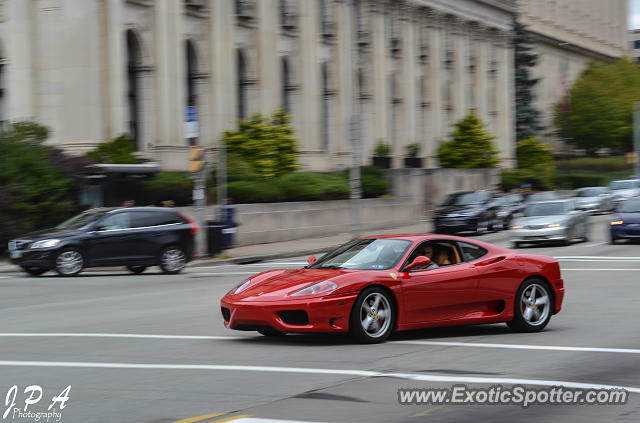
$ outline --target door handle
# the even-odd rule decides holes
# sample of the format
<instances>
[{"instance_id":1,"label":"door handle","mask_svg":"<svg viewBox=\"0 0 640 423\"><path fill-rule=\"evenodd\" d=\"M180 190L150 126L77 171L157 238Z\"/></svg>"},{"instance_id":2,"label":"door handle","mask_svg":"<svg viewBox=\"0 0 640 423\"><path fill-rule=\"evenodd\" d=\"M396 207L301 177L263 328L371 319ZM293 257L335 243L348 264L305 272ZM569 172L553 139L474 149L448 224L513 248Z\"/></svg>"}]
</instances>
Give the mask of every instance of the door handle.
<instances>
[{"instance_id":1,"label":"door handle","mask_svg":"<svg viewBox=\"0 0 640 423\"><path fill-rule=\"evenodd\" d=\"M498 256L500 257L496 257L486 260L476 263L476 266L485 266L493 264L501 261L505 259L507 257L503 256Z\"/></svg>"}]
</instances>

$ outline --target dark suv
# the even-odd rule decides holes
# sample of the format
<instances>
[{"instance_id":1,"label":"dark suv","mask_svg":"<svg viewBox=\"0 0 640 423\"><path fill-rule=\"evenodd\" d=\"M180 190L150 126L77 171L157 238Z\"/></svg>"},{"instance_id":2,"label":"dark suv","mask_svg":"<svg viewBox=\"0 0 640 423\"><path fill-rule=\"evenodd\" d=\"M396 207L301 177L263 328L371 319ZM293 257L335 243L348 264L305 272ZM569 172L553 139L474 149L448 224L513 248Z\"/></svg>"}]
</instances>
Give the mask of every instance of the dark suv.
<instances>
[{"instance_id":1,"label":"dark suv","mask_svg":"<svg viewBox=\"0 0 640 423\"><path fill-rule=\"evenodd\" d=\"M470 192L458 192L450 194L441 205L436 208L434 219L434 228L437 233L453 233L467 231L471 231L481 234L494 229L496 225L496 215L497 205L493 204L492 199L492 194L488 191L474 191Z\"/></svg>"},{"instance_id":2,"label":"dark suv","mask_svg":"<svg viewBox=\"0 0 640 423\"><path fill-rule=\"evenodd\" d=\"M127 266L132 273L142 273L148 266L159 265L165 273L175 274L181 271L191 259L195 250L195 235L199 229L198 225L187 216L169 208L147 207L133 207L113 209L91 209L64 222L52 229L31 233L9 242L9 249L11 262L20 266L29 274L38 276L54 268L59 274L67 276L77 275L86 267L115 266Z\"/></svg>"}]
</instances>

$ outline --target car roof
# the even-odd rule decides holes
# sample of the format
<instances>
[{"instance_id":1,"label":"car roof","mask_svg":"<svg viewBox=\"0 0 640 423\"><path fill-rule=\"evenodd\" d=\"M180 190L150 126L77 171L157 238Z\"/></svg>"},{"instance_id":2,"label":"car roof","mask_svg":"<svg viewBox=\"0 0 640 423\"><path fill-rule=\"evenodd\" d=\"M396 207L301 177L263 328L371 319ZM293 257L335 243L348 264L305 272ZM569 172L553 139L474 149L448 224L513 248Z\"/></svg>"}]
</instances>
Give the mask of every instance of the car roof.
<instances>
[{"instance_id":1,"label":"car roof","mask_svg":"<svg viewBox=\"0 0 640 423\"><path fill-rule=\"evenodd\" d=\"M140 211L163 212L172 212L176 213L176 211L170 208L165 207L147 206L141 206L137 207L119 207L107 208L101 209L106 211L106 213L112 213L120 211Z\"/></svg>"},{"instance_id":2,"label":"car roof","mask_svg":"<svg viewBox=\"0 0 640 423\"><path fill-rule=\"evenodd\" d=\"M570 198L568 199L562 199L558 198L560 199L550 200L537 201L531 204L543 204L554 203L563 202L561 203L573 202L574 200Z\"/></svg>"}]
</instances>

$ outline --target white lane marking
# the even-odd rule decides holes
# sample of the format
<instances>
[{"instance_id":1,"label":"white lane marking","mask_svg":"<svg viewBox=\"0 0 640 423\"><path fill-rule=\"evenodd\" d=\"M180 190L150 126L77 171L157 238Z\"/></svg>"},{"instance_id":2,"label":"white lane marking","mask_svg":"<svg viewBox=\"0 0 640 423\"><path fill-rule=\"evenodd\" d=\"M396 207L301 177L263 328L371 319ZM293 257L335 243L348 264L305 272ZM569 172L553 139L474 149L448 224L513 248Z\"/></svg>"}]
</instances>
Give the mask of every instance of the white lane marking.
<instances>
[{"instance_id":1,"label":"white lane marking","mask_svg":"<svg viewBox=\"0 0 640 423\"><path fill-rule=\"evenodd\" d=\"M270 419L260 418L248 417L241 418L232 420L233 422L248 423L319 423L317 422L312 422L297 420L292 420ZM215 423L215 419L213 422Z\"/></svg>"},{"instance_id":2,"label":"white lane marking","mask_svg":"<svg viewBox=\"0 0 640 423\"><path fill-rule=\"evenodd\" d=\"M599 242L601 243L595 243L586 245L583 247L594 247L609 244L606 242Z\"/></svg>"},{"instance_id":3,"label":"white lane marking","mask_svg":"<svg viewBox=\"0 0 640 423\"><path fill-rule=\"evenodd\" d=\"M263 263L251 263L247 265L250 266L262 267L271 266L280 266L278 265L287 266L291 266L306 265L309 263L305 262L265 262Z\"/></svg>"},{"instance_id":4,"label":"white lane marking","mask_svg":"<svg viewBox=\"0 0 640 423\"><path fill-rule=\"evenodd\" d=\"M193 276L191 275L204 276L219 276L240 275L254 275L257 273L255 272L198 272L196 273L188 273L188 275Z\"/></svg>"},{"instance_id":5,"label":"white lane marking","mask_svg":"<svg viewBox=\"0 0 640 423\"><path fill-rule=\"evenodd\" d=\"M45 367L123 369L154 370L197 370L282 373L346 376L365 377L386 377L417 381L452 383L503 384L517 384L539 386L563 386L568 388L589 389L624 389L632 393L640 393L640 387L587 383L568 381L515 378L449 376L427 374L382 372L352 369L334 369L264 366L226 365L169 364L89 362L24 361L0 360L0 366L11 367Z\"/></svg>"},{"instance_id":6,"label":"white lane marking","mask_svg":"<svg viewBox=\"0 0 640 423\"><path fill-rule=\"evenodd\" d=\"M13 276L0 276L0 279L10 278L11 277L15 277Z\"/></svg>"},{"instance_id":7,"label":"white lane marking","mask_svg":"<svg viewBox=\"0 0 640 423\"><path fill-rule=\"evenodd\" d=\"M640 257L620 256L615 257L591 256L554 256L553 258L557 259L561 261L566 261L579 259L590 260L613 260L634 261L640 261Z\"/></svg>"},{"instance_id":8,"label":"white lane marking","mask_svg":"<svg viewBox=\"0 0 640 423\"><path fill-rule=\"evenodd\" d=\"M577 268L564 268L560 269L564 272L565 271L628 271L640 271L640 268L629 268L625 269L619 268L581 268L583 269Z\"/></svg>"},{"instance_id":9,"label":"white lane marking","mask_svg":"<svg viewBox=\"0 0 640 423\"><path fill-rule=\"evenodd\" d=\"M392 343L414 345L441 346L461 347L484 348L510 349L529 350L561 351L580 352L593 352L612 353L635 354L640 354L640 349L609 348L593 347L550 346L544 345L510 344L478 343L454 342L425 341L391 341Z\"/></svg>"},{"instance_id":10,"label":"white lane marking","mask_svg":"<svg viewBox=\"0 0 640 423\"><path fill-rule=\"evenodd\" d=\"M123 338L146 339L165 339L188 340L229 340L249 338L249 336L245 337L239 336L210 336L188 335L166 335L144 334L92 333L0 333L0 338L5 337L77 337L100 338Z\"/></svg>"},{"instance_id":11,"label":"white lane marking","mask_svg":"<svg viewBox=\"0 0 640 423\"><path fill-rule=\"evenodd\" d=\"M396 344L439 346L466 347L508 349L532 350L555 351L586 352L615 353L632 354L640 354L640 349L617 348L595 347L582 347L526 344L471 343L463 342L418 341L389 341L389 343ZM186 340L228 340L251 339L256 337L251 335L243 336L222 336L200 335L180 335L146 334L110 333L0 333L0 338L21 337L55 337L120 338L147 339Z\"/></svg>"}]
</instances>

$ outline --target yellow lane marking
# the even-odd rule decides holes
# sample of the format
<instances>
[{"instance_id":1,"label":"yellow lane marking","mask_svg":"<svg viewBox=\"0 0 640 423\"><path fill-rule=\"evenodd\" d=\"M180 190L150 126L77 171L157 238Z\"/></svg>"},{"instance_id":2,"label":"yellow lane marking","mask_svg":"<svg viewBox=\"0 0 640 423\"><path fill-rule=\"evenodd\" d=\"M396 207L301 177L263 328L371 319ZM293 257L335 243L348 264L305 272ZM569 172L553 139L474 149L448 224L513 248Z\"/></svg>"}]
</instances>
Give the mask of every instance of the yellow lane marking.
<instances>
[{"instance_id":1,"label":"yellow lane marking","mask_svg":"<svg viewBox=\"0 0 640 423\"><path fill-rule=\"evenodd\" d=\"M250 415L246 414L248 415L238 415L220 419L214 420L209 423L222 423L240 419L245 418L251 417L254 415Z\"/></svg>"},{"instance_id":2,"label":"yellow lane marking","mask_svg":"<svg viewBox=\"0 0 640 423\"><path fill-rule=\"evenodd\" d=\"M421 412L415 414L409 417L419 417L426 416L440 409L445 407L443 404L442 406L438 406L430 408Z\"/></svg>"},{"instance_id":3,"label":"yellow lane marking","mask_svg":"<svg viewBox=\"0 0 640 423\"><path fill-rule=\"evenodd\" d=\"M220 416L226 414L224 413L213 413L211 414L203 415L189 418L172 422L173 423L193 423L198 422L203 420Z\"/></svg>"}]
</instances>

